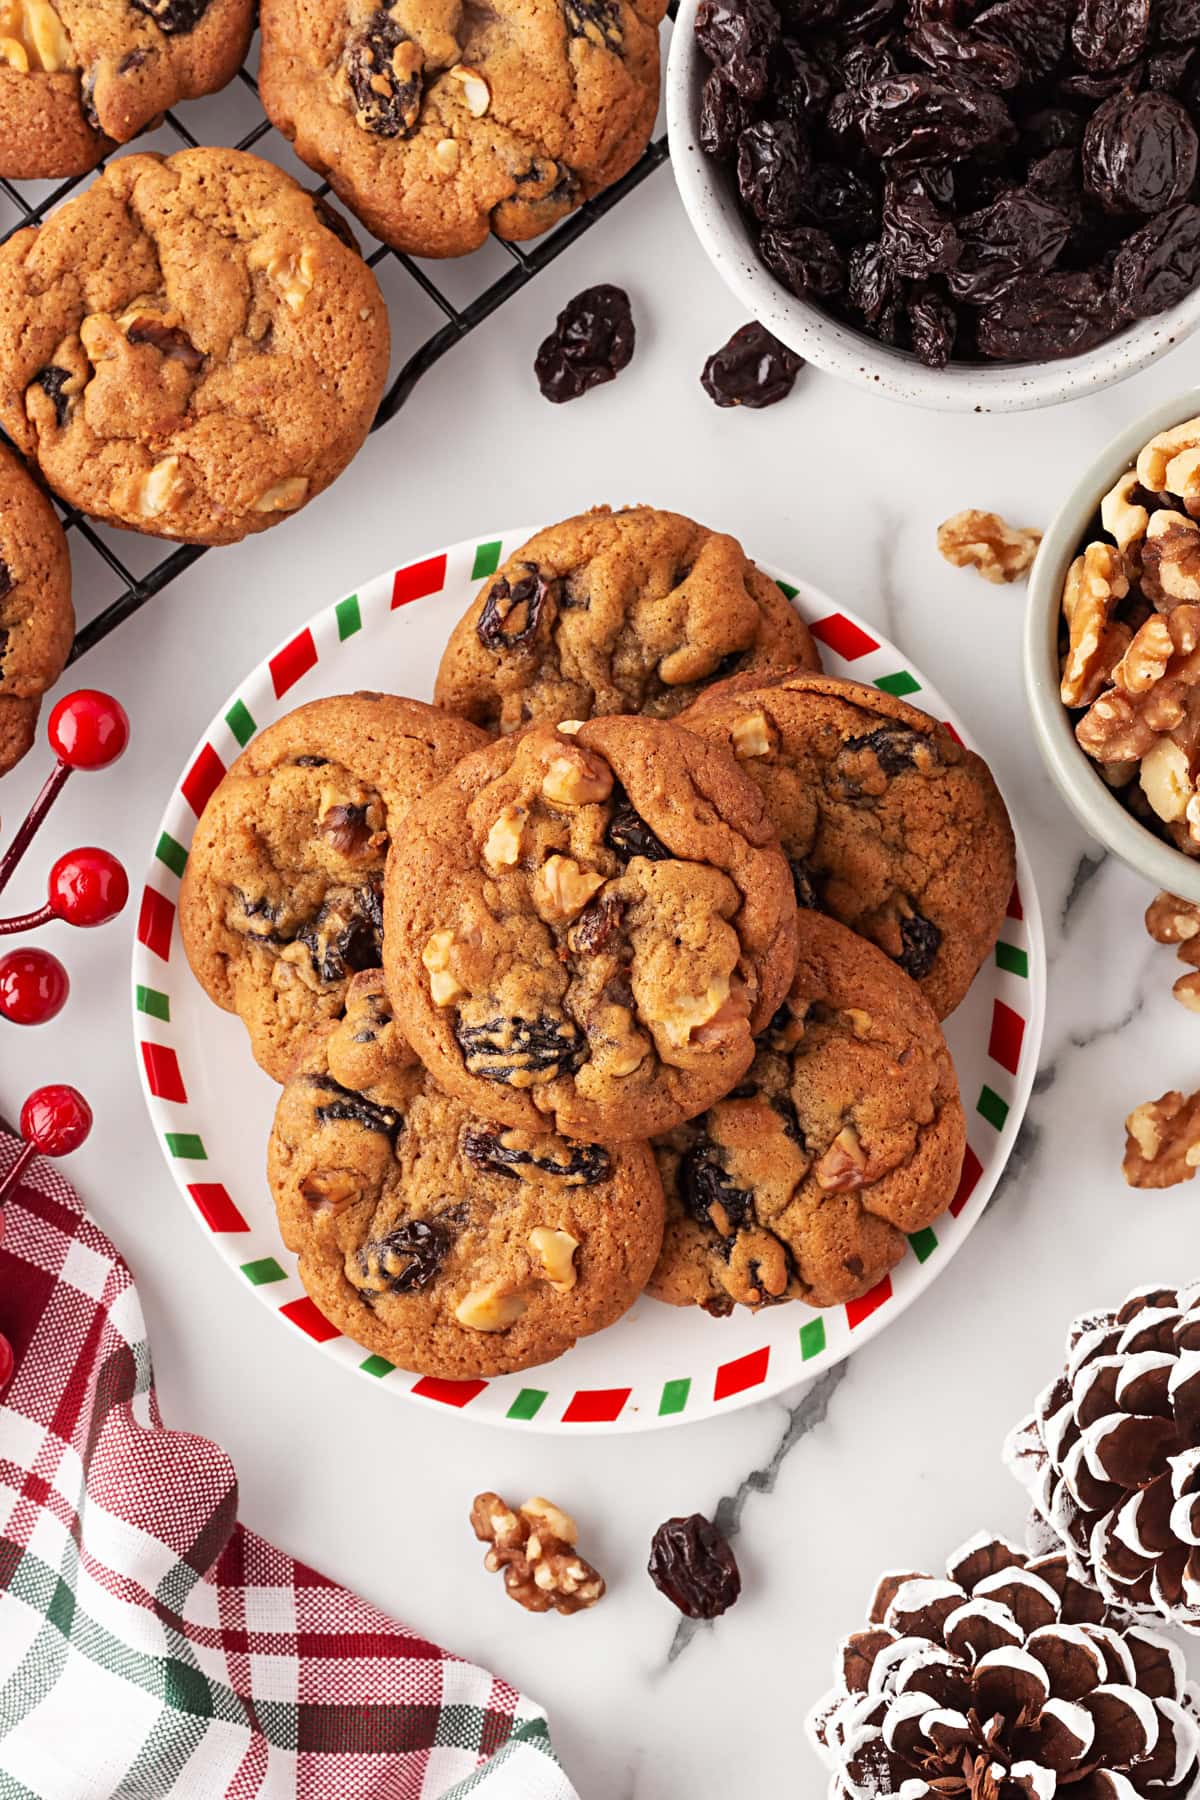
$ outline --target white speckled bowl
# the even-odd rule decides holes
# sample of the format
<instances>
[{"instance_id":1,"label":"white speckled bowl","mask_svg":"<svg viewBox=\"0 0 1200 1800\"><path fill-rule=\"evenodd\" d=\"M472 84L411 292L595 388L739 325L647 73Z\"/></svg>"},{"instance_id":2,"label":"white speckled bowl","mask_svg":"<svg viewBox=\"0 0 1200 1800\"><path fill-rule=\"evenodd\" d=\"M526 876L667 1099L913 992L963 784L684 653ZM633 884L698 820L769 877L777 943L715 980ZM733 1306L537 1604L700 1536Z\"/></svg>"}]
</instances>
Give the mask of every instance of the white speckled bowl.
<instances>
[{"instance_id":1,"label":"white speckled bowl","mask_svg":"<svg viewBox=\"0 0 1200 1800\"><path fill-rule=\"evenodd\" d=\"M1166 313L1129 326L1101 346L1078 356L1041 364L1009 365L952 364L942 371L928 369L909 353L891 348L831 317L817 306L791 294L759 261L737 201L729 170L701 152L698 140L699 100L708 65L696 42L693 27L698 0L681 0L671 41L666 78L666 102L671 159L679 192L695 233L718 274L746 310L804 359L834 374L877 388L889 398L937 410L991 412L1029 410L1086 395L1132 376L1200 326L1200 289Z\"/></svg>"},{"instance_id":2,"label":"white speckled bowl","mask_svg":"<svg viewBox=\"0 0 1200 1800\"><path fill-rule=\"evenodd\" d=\"M1031 574L1024 643L1025 685L1038 748L1060 793L1089 833L1150 883L1200 903L1200 861L1183 854L1144 826L1125 809L1076 742L1072 719L1059 696L1059 625L1064 579L1103 495L1134 462L1142 446L1156 434L1200 413L1200 388L1159 405L1124 428L1090 464L1060 508L1045 535Z\"/></svg>"}]
</instances>

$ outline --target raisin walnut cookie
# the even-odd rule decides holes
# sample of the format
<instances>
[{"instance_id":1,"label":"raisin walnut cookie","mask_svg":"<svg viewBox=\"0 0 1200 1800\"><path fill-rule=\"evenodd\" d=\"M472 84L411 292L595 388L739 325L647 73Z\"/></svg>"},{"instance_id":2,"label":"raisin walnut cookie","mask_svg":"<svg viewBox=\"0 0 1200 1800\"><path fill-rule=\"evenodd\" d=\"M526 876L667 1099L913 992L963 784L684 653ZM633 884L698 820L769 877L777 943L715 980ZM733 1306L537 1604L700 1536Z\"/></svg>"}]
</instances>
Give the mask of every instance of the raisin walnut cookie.
<instances>
[{"instance_id":1,"label":"raisin walnut cookie","mask_svg":"<svg viewBox=\"0 0 1200 1800\"><path fill-rule=\"evenodd\" d=\"M639 505L614 512L605 506L547 528L518 549L484 586L452 633L437 674L436 702L490 729L510 731L530 722L633 712L665 717L679 713L710 683L747 670L821 669L809 630L774 581L758 570L735 539L673 513Z\"/></svg>"},{"instance_id":2,"label":"raisin walnut cookie","mask_svg":"<svg viewBox=\"0 0 1200 1800\"><path fill-rule=\"evenodd\" d=\"M391 8L363 0L262 0L260 94L267 113L307 164L321 174L378 238L418 256L455 256L477 249L491 232L513 241L535 237L623 175L636 162L648 141L659 102L659 27L665 0L497 0L485 7L460 6L453 0L398 0Z\"/></svg>"},{"instance_id":3,"label":"raisin walnut cookie","mask_svg":"<svg viewBox=\"0 0 1200 1800\"><path fill-rule=\"evenodd\" d=\"M386 307L372 272L341 236L341 221L274 166L238 151L202 148L167 157L132 155L114 162L83 194L0 246L0 421L56 493L96 518L158 536L208 544L229 543L269 526L318 495L346 467L370 428L386 375L390 345Z\"/></svg>"},{"instance_id":4,"label":"raisin walnut cookie","mask_svg":"<svg viewBox=\"0 0 1200 1800\"><path fill-rule=\"evenodd\" d=\"M614 1322L641 1293L662 1242L663 1194L650 1147L635 1142L610 1147L497 1125L437 1090L395 1025L379 971L357 974L348 991L345 1018L310 1038L280 1098L269 1148L268 1172L284 1242L298 1254L301 1280L321 1311L357 1342L400 1367L451 1379L496 1375L552 1360L584 1336Z\"/></svg>"},{"instance_id":5,"label":"raisin walnut cookie","mask_svg":"<svg viewBox=\"0 0 1200 1800\"><path fill-rule=\"evenodd\" d=\"M0 447L0 776L16 764L33 743L43 693L58 679L70 652L74 631L70 562L65 536L53 507L16 457Z\"/></svg>"},{"instance_id":6,"label":"raisin walnut cookie","mask_svg":"<svg viewBox=\"0 0 1200 1800\"><path fill-rule=\"evenodd\" d=\"M840 1305L867 1293L905 1255L907 1235L928 1226L947 1209L956 1192L965 1146L965 1122L954 1068L937 1019L913 982L873 946L835 921L813 912L800 913L797 974L788 997L763 1035L749 1076L705 1114L655 1143L669 1208L663 1252L648 1291L675 1305L698 1304L714 1315L796 1298L818 1307Z\"/></svg>"},{"instance_id":7,"label":"raisin walnut cookie","mask_svg":"<svg viewBox=\"0 0 1200 1800\"><path fill-rule=\"evenodd\" d=\"M539 725L468 757L411 813L386 873L384 963L393 1004L408 1038L439 1083L482 1114L530 1131L550 1120L567 1135L604 1140L646 1136L701 1111L742 1076L754 1056L753 1033L765 1027L792 980L796 914L790 878L760 794L730 758L665 721L616 717L561 728Z\"/></svg>"},{"instance_id":8,"label":"raisin walnut cookie","mask_svg":"<svg viewBox=\"0 0 1200 1800\"><path fill-rule=\"evenodd\" d=\"M1006 807L986 764L930 716L880 690L839 678L798 674L756 685L751 678L737 679L701 697L679 722L732 754L761 789L792 867L799 904L827 912L878 945L917 981L940 1019L958 1006L1000 931L1015 877L1014 839Z\"/></svg>"},{"instance_id":9,"label":"raisin walnut cookie","mask_svg":"<svg viewBox=\"0 0 1200 1800\"><path fill-rule=\"evenodd\" d=\"M313 1028L341 1016L350 977L380 964L383 871L391 834L408 807L466 753L486 741L476 729L416 701L367 692L310 702L263 731L231 767L210 800L197 826L181 886L179 916L183 945L194 974L214 1002L243 1018L257 1062L276 1080L284 1081L297 1052Z\"/></svg>"},{"instance_id":10,"label":"raisin walnut cookie","mask_svg":"<svg viewBox=\"0 0 1200 1800\"><path fill-rule=\"evenodd\" d=\"M79 0L0 0L0 176L21 179L69 177L91 169L119 143L128 142L178 101L213 93L232 80L248 49L254 14L253 0Z\"/></svg>"}]
</instances>

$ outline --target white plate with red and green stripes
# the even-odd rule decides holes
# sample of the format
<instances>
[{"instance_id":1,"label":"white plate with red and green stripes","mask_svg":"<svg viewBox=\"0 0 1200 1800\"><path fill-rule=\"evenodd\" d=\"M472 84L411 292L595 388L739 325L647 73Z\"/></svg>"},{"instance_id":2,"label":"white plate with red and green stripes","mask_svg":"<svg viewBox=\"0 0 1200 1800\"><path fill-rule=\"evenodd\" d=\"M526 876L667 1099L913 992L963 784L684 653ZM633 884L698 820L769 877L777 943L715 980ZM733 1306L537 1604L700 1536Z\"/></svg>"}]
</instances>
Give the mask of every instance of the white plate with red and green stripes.
<instances>
[{"instance_id":1,"label":"white plate with red and green stripes","mask_svg":"<svg viewBox=\"0 0 1200 1800\"><path fill-rule=\"evenodd\" d=\"M206 730L172 792L153 846L141 899L133 962L133 1029L149 1113L185 1207L237 1281L246 1284L305 1350L318 1349L385 1393L528 1432L623 1433L717 1415L782 1391L842 1358L876 1335L937 1278L979 1218L1010 1154L1031 1090L1044 1021L1045 945L1029 864L1019 844L1017 879L1000 943L946 1029L969 1118L969 1146L960 1190L948 1215L911 1240L911 1252L878 1288L851 1306L816 1313L796 1304L719 1320L644 1298L620 1321L551 1364L510 1377L457 1383L417 1377L365 1352L323 1317L302 1289L292 1257L279 1240L263 1165L278 1089L253 1063L241 1022L212 1006L190 975L175 925L178 890L196 820L227 766L257 732L303 701L367 686L428 697L447 634L483 580L530 532L464 542L377 577L322 611L251 671ZM970 738L943 700L876 630L807 585L771 571L818 637L827 669L908 697Z\"/></svg>"}]
</instances>

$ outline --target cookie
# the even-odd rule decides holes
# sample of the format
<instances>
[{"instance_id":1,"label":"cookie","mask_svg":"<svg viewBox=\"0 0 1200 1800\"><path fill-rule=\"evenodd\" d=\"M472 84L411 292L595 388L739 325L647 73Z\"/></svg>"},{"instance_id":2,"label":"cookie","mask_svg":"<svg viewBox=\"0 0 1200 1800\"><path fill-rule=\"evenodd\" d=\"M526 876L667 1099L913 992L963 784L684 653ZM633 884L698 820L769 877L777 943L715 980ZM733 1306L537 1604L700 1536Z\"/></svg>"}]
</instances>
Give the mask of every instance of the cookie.
<instances>
[{"instance_id":1,"label":"cookie","mask_svg":"<svg viewBox=\"0 0 1200 1800\"><path fill-rule=\"evenodd\" d=\"M646 1144L600 1145L496 1125L440 1092L408 1047L392 1017L379 971L356 975L348 993L345 1019L311 1038L277 1104L267 1168L284 1242L298 1254L301 1280L322 1313L362 1346L400 1367L451 1379L496 1375L550 1361L583 1337L615 1321L639 1297L662 1241L663 1197L653 1155Z\"/></svg>"},{"instance_id":2,"label":"cookie","mask_svg":"<svg viewBox=\"0 0 1200 1800\"><path fill-rule=\"evenodd\" d=\"M627 172L642 154L653 126L659 95L659 28L666 0L497 0L483 8L446 7L440 0L398 0L390 9L364 0L262 0L259 93L270 119L377 237L403 251L426 257L459 256L480 247L490 231L513 242L537 236Z\"/></svg>"},{"instance_id":3,"label":"cookie","mask_svg":"<svg viewBox=\"0 0 1200 1800\"><path fill-rule=\"evenodd\" d=\"M528 1131L552 1125L566 1135L603 1141L648 1136L702 1110L744 1073L754 1055L753 1034L767 1024L792 979L796 912L789 875L760 794L731 759L670 722L612 716L564 729L541 724L468 757L409 814L386 873L384 963L391 998L408 1039L441 1085L483 1115Z\"/></svg>"},{"instance_id":4,"label":"cookie","mask_svg":"<svg viewBox=\"0 0 1200 1800\"><path fill-rule=\"evenodd\" d=\"M715 1315L795 1298L820 1308L848 1302L871 1290L905 1253L908 1235L929 1225L947 1209L956 1192L965 1146L965 1124L954 1068L936 1018L914 983L874 947L828 917L805 911L799 918L797 972L791 991L762 1038L750 1074L729 1096L655 1145L667 1198L667 1231L649 1292L675 1305L698 1304Z\"/></svg>"},{"instance_id":5,"label":"cookie","mask_svg":"<svg viewBox=\"0 0 1200 1800\"><path fill-rule=\"evenodd\" d=\"M350 977L380 963L383 870L391 835L410 805L468 752L486 741L478 730L416 701L367 692L309 702L262 732L232 766L210 800L197 826L181 886L178 914L184 948L194 974L217 1005L242 1016L256 1060L275 1080L285 1080L298 1049L314 1028L341 1016Z\"/></svg>"},{"instance_id":6,"label":"cookie","mask_svg":"<svg viewBox=\"0 0 1200 1800\"><path fill-rule=\"evenodd\" d=\"M232 79L247 52L253 21L253 0L125 0L119 5L99 0L0 0L0 176L19 179L69 177L91 169L119 143L128 142L178 101L213 93Z\"/></svg>"},{"instance_id":7,"label":"cookie","mask_svg":"<svg viewBox=\"0 0 1200 1800\"><path fill-rule=\"evenodd\" d=\"M485 585L455 628L442 659L435 689L436 702L490 729L510 731L530 722L622 713L674 717L705 688L735 672L821 668L808 628L774 582L758 570L732 536L711 531L678 514L639 505L614 512L604 506L544 530L517 550Z\"/></svg>"},{"instance_id":8,"label":"cookie","mask_svg":"<svg viewBox=\"0 0 1200 1800\"><path fill-rule=\"evenodd\" d=\"M958 1006L1001 929L1015 876L1014 839L1006 807L986 764L930 716L878 689L835 678L798 674L756 685L745 677L701 697L680 722L733 755L762 791L794 873L798 902L827 912L877 944L917 981L940 1018Z\"/></svg>"},{"instance_id":9,"label":"cookie","mask_svg":"<svg viewBox=\"0 0 1200 1800\"><path fill-rule=\"evenodd\" d=\"M69 656L74 634L70 560L65 536L54 509L16 456L0 446L0 776L13 766L33 744L42 695L57 680Z\"/></svg>"},{"instance_id":10,"label":"cookie","mask_svg":"<svg viewBox=\"0 0 1200 1800\"><path fill-rule=\"evenodd\" d=\"M115 161L84 193L0 246L0 421L57 493L94 517L158 536L205 544L229 543L274 524L322 491L348 464L369 429L385 380L390 350L386 309L373 273L339 234L342 222L280 170L240 151L202 148L169 156L133 155Z\"/></svg>"}]
</instances>

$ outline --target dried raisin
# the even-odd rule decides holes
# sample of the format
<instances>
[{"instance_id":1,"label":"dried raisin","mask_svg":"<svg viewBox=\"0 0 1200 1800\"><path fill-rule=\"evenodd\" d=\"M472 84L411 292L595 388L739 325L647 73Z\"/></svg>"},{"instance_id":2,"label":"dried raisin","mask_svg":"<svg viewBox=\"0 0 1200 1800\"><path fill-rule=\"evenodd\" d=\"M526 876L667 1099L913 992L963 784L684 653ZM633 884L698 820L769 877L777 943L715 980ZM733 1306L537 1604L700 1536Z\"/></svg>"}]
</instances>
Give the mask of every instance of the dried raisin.
<instances>
[{"instance_id":1,"label":"dried raisin","mask_svg":"<svg viewBox=\"0 0 1200 1800\"><path fill-rule=\"evenodd\" d=\"M462 1153L467 1160L478 1168L515 1179L518 1167L530 1167L559 1178L568 1186L592 1185L607 1178L611 1168L611 1159L604 1147L561 1140L561 1153L539 1155L535 1151L506 1144L502 1129L473 1126L464 1130L461 1142Z\"/></svg>"},{"instance_id":2,"label":"dried raisin","mask_svg":"<svg viewBox=\"0 0 1200 1800\"><path fill-rule=\"evenodd\" d=\"M385 8L379 8L365 28L349 38L344 54L347 77L356 106L356 123L373 135L389 139L408 135L418 123L423 92L422 55Z\"/></svg>"},{"instance_id":3,"label":"dried raisin","mask_svg":"<svg viewBox=\"0 0 1200 1800\"><path fill-rule=\"evenodd\" d=\"M466 1024L459 1018L454 1029L469 1074L497 1083L527 1085L538 1076L549 1080L576 1071L586 1054L586 1043L578 1027L571 1020L543 1015L533 1019L496 1017L476 1026Z\"/></svg>"},{"instance_id":4,"label":"dried raisin","mask_svg":"<svg viewBox=\"0 0 1200 1800\"><path fill-rule=\"evenodd\" d=\"M185 34L193 30L207 12L211 0L130 0L134 7L153 20L165 35Z\"/></svg>"},{"instance_id":5,"label":"dried raisin","mask_svg":"<svg viewBox=\"0 0 1200 1800\"><path fill-rule=\"evenodd\" d=\"M654 1534L647 1571L656 1587L688 1618L713 1619L724 1613L738 1599L741 1589L740 1573L732 1548L716 1527L700 1514L667 1519Z\"/></svg>"},{"instance_id":6,"label":"dried raisin","mask_svg":"<svg viewBox=\"0 0 1200 1800\"><path fill-rule=\"evenodd\" d=\"M427 1219L410 1219L395 1227L382 1238L368 1241L358 1252L359 1283L367 1292L405 1294L423 1291L437 1275L457 1236L470 1219L466 1205L448 1209Z\"/></svg>"},{"instance_id":7,"label":"dried raisin","mask_svg":"<svg viewBox=\"0 0 1200 1800\"><path fill-rule=\"evenodd\" d=\"M1186 196L1196 176L1198 148L1197 133L1183 104L1170 95L1148 91L1132 95L1120 92L1100 106L1089 123L1083 142L1082 162L1085 185L1109 213L1152 215L1168 210Z\"/></svg>"},{"instance_id":8,"label":"dried raisin","mask_svg":"<svg viewBox=\"0 0 1200 1800\"><path fill-rule=\"evenodd\" d=\"M329 1096L315 1106L315 1116L319 1123L349 1122L357 1124L370 1131L380 1133L394 1142L403 1122L400 1115L392 1109L378 1106L360 1094L344 1087L331 1077L314 1075L308 1078L308 1085L314 1092Z\"/></svg>"},{"instance_id":9,"label":"dried raisin","mask_svg":"<svg viewBox=\"0 0 1200 1800\"><path fill-rule=\"evenodd\" d=\"M546 577L536 564L526 562L521 565L527 572L514 581L503 575L490 588L476 625L476 634L483 647L492 650L510 650L524 645L536 634L547 603L557 596L560 584L556 578Z\"/></svg>"},{"instance_id":10,"label":"dried raisin","mask_svg":"<svg viewBox=\"0 0 1200 1800\"><path fill-rule=\"evenodd\" d=\"M939 927L916 910L900 921L901 951L896 959L902 969L914 980L922 980L932 968L940 947L942 936Z\"/></svg>"},{"instance_id":11,"label":"dried raisin","mask_svg":"<svg viewBox=\"0 0 1200 1800\"><path fill-rule=\"evenodd\" d=\"M613 284L600 284L578 293L559 314L553 331L542 341L535 359L535 371L542 396L556 404L575 399L594 387L612 380L632 359L636 335L628 294Z\"/></svg>"},{"instance_id":12,"label":"dried raisin","mask_svg":"<svg viewBox=\"0 0 1200 1800\"><path fill-rule=\"evenodd\" d=\"M651 861L671 860L672 854L635 810L622 789L616 789L613 796L613 809L605 833L605 843L625 862L639 855Z\"/></svg>"}]
</instances>

